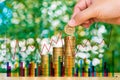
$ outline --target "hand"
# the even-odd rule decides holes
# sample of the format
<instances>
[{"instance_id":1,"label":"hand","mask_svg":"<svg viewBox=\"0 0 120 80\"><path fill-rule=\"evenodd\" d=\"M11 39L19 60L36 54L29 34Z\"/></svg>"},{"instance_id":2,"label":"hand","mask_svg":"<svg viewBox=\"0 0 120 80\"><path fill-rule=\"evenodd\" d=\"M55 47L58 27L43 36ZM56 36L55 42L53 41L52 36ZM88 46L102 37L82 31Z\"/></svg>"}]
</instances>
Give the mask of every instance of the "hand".
<instances>
[{"instance_id":1,"label":"hand","mask_svg":"<svg viewBox=\"0 0 120 80\"><path fill-rule=\"evenodd\" d=\"M72 26L82 25L86 27L89 27L93 22L97 22L97 21L109 23L116 24L120 24L120 1L118 0L79 0L75 7L74 8L74 12L71 19L68 23L71 27Z\"/></svg>"}]
</instances>

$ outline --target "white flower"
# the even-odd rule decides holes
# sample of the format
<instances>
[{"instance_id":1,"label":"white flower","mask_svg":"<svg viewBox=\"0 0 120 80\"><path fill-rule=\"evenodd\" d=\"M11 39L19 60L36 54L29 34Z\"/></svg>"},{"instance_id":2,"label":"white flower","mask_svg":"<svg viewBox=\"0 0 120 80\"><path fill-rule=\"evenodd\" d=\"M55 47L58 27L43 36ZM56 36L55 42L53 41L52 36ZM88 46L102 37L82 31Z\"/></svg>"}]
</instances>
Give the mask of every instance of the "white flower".
<instances>
[{"instance_id":1,"label":"white flower","mask_svg":"<svg viewBox=\"0 0 120 80\"><path fill-rule=\"evenodd\" d=\"M27 55L31 54L31 52L28 48L26 51Z\"/></svg>"},{"instance_id":2,"label":"white flower","mask_svg":"<svg viewBox=\"0 0 120 80\"><path fill-rule=\"evenodd\" d=\"M27 38L27 44L33 44L34 43L34 39L33 38L29 38L28 40Z\"/></svg>"},{"instance_id":3,"label":"white flower","mask_svg":"<svg viewBox=\"0 0 120 80\"><path fill-rule=\"evenodd\" d=\"M29 47L28 45L28 50L32 52L35 50L35 46L31 45Z\"/></svg>"},{"instance_id":4,"label":"white flower","mask_svg":"<svg viewBox=\"0 0 120 80\"><path fill-rule=\"evenodd\" d=\"M95 66L99 64L100 64L100 60L98 58L94 58L92 62L93 66Z\"/></svg>"},{"instance_id":5,"label":"white flower","mask_svg":"<svg viewBox=\"0 0 120 80\"><path fill-rule=\"evenodd\" d=\"M56 6L55 2L52 2L51 7L50 5L50 10L55 10L57 8L57 4Z\"/></svg>"},{"instance_id":6,"label":"white flower","mask_svg":"<svg viewBox=\"0 0 120 80\"><path fill-rule=\"evenodd\" d=\"M98 34L102 34L107 32L104 25L101 25L98 30Z\"/></svg>"},{"instance_id":7,"label":"white flower","mask_svg":"<svg viewBox=\"0 0 120 80\"><path fill-rule=\"evenodd\" d=\"M58 9L60 10L56 10L55 13L55 15L58 16L62 15L62 10Z\"/></svg>"},{"instance_id":8,"label":"white flower","mask_svg":"<svg viewBox=\"0 0 120 80\"><path fill-rule=\"evenodd\" d=\"M41 45L48 44L50 43L50 39L48 38L44 38L43 40L42 38Z\"/></svg>"},{"instance_id":9,"label":"white flower","mask_svg":"<svg viewBox=\"0 0 120 80\"><path fill-rule=\"evenodd\" d=\"M84 53L86 54L86 58L89 58L90 56L90 54L88 53Z\"/></svg>"},{"instance_id":10,"label":"white flower","mask_svg":"<svg viewBox=\"0 0 120 80\"><path fill-rule=\"evenodd\" d=\"M98 54L98 52L93 50L92 51L93 54Z\"/></svg>"},{"instance_id":11,"label":"white flower","mask_svg":"<svg viewBox=\"0 0 120 80\"><path fill-rule=\"evenodd\" d=\"M76 55L76 57L79 57L83 59L90 57L90 55L91 54L87 53L78 52Z\"/></svg>"},{"instance_id":12,"label":"white flower","mask_svg":"<svg viewBox=\"0 0 120 80\"><path fill-rule=\"evenodd\" d=\"M64 22L68 22L69 20L69 16L68 15L64 15L66 16L62 16L64 17L62 18Z\"/></svg>"},{"instance_id":13,"label":"white flower","mask_svg":"<svg viewBox=\"0 0 120 80\"><path fill-rule=\"evenodd\" d=\"M102 53L104 52L104 49L99 49L99 52Z\"/></svg>"},{"instance_id":14,"label":"white flower","mask_svg":"<svg viewBox=\"0 0 120 80\"><path fill-rule=\"evenodd\" d=\"M13 12L13 17L16 18L18 17L18 14L15 12Z\"/></svg>"},{"instance_id":15,"label":"white flower","mask_svg":"<svg viewBox=\"0 0 120 80\"><path fill-rule=\"evenodd\" d=\"M6 55L6 49L2 50L1 51L1 55L4 56Z\"/></svg>"},{"instance_id":16,"label":"white flower","mask_svg":"<svg viewBox=\"0 0 120 80\"><path fill-rule=\"evenodd\" d=\"M87 46L86 48L86 52L90 51L91 50L91 46Z\"/></svg>"},{"instance_id":17,"label":"white flower","mask_svg":"<svg viewBox=\"0 0 120 80\"><path fill-rule=\"evenodd\" d=\"M40 38L36 38L37 43L40 44L41 43L41 39Z\"/></svg>"},{"instance_id":18,"label":"white flower","mask_svg":"<svg viewBox=\"0 0 120 80\"><path fill-rule=\"evenodd\" d=\"M22 3L18 3L20 4L14 5L14 9L24 9L25 7Z\"/></svg>"},{"instance_id":19,"label":"white flower","mask_svg":"<svg viewBox=\"0 0 120 80\"><path fill-rule=\"evenodd\" d=\"M15 53L15 48L12 48L11 51L11 53Z\"/></svg>"},{"instance_id":20,"label":"white flower","mask_svg":"<svg viewBox=\"0 0 120 80\"><path fill-rule=\"evenodd\" d=\"M28 55L24 52L19 53L21 54L22 58L26 58L27 56Z\"/></svg>"},{"instance_id":21,"label":"white flower","mask_svg":"<svg viewBox=\"0 0 120 80\"><path fill-rule=\"evenodd\" d=\"M53 17L53 13L54 15L53 11L49 10L48 13L49 16L50 14L50 17Z\"/></svg>"},{"instance_id":22,"label":"white flower","mask_svg":"<svg viewBox=\"0 0 120 80\"><path fill-rule=\"evenodd\" d=\"M45 7L49 6L48 5L48 4L45 0L42 5Z\"/></svg>"},{"instance_id":23,"label":"white flower","mask_svg":"<svg viewBox=\"0 0 120 80\"><path fill-rule=\"evenodd\" d=\"M83 42L84 45L90 46L90 41L86 39L84 39Z\"/></svg>"},{"instance_id":24,"label":"white flower","mask_svg":"<svg viewBox=\"0 0 120 80\"><path fill-rule=\"evenodd\" d=\"M94 28L91 32L92 35L96 35L98 31L95 29Z\"/></svg>"},{"instance_id":25,"label":"white flower","mask_svg":"<svg viewBox=\"0 0 120 80\"><path fill-rule=\"evenodd\" d=\"M20 20L21 19L14 18L10 20L12 21L11 22L14 24L19 24Z\"/></svg>"},{"instance_id":26,"label":"white flower","mask_svg":"<svg viewBox=\"0 0 120 80\"><path fill-rule=\"evenodd\" d=\"M103 40L103 38L98 37L94 36L96 37L92 37L92 41L97 43L100 44Z\"/></svg>"},{"instance_id":27,"label":"white flower","mask_svg":"<svg viewBox=\"0 0 120 80\"><path fill-rule=\"evenodd\" d=\"M99 48L101 48L105 46L106 46L105 43L104 39L99 45Z\"/></svg>"},{"instance_id":28,"label":"white flower","mask_svg":"<svg viewBox=\"0 0 120 80\"><path fill-rule=\"evenodd\" d=\"M1 68L6 69L7 68L6 64L1 64Z\"/></svg>"},{"instance_id":29,"label":"white flower","mask_svg":"<svg viewBox=\"0 0 120 80\"><path fill-rule=\"evenodd\" d=\"M91 50L91 46L85 46L84 44L82 45L77 45L77 47L78 51L85 52L87 52Z\"/></svg>"},{"instance_id":30,"label":"white flower","mask_svg":"<svg viewBox=\"0 0 120 80\"><path fill-rule=\"evenodd\" d=\"M77 45L77 49L80 51L86 51L85 46L83 45Z\"/></svg>"},{"instance_id":31,"label":"white flower","mask_svg":"<svg viewBox=\"0 0 120 80\"><path fill-rule=\"evenodd\" d=\"M10 44L11 47L14 48L16 47L17 43L17 41L16 40L12 40Z\"/></svg>"},{"instance_id":32,"label":"white flower","mask_svg":"<svg viewBox=\"0 0 120 80\"><path fill-rule=\"evenodd\" d=\"M61 11L66 11L67 10L67 6L63 5L62 5L61 9L63 10Z\"/></svg>"},{"instance_id":33,"label":"white flower","mask_svg":"<svg viewBox=\"0 0 120 80\"><path fill-rule=\"evenodd\" d=\"M19 48L17 47L15 48L11 48L11 53L15 53L19 51Z\"/></svg>"},{"instance_id":34,"label":"white flower","mask_svg":"<svg viewBox=\"0 0 120 80\"><path fill-rule=\"evenodd\" d=\"M103 56L103 54L99 54L99 58L102 58Z\"/></svg>"},{"instance_id":35,"label":"white flower","mask_svg":"<svg viewBox=\"0 0 120 80\"><path fill-rule=\"evenodd\" d=\"M20 52L22 52L26 51L26 47L25 46L21 48Z\"/></svg>"},{"instance_id":36,"label":"white flower","mask_svg":"<svg viewBox=\"0 0 120 80\"><path fill-rule=\"evenodd\" d=\"M41 36L43 36L49 33L49 30L46 29L42 31Z\"/></svg>"},{"instance_id":37,"label":"white flower","mask_svg":"<svg viewBox=\"0 0 120 80\"><path fill-rule=\"evenodd\" d=\"M98 50L98 46L93 46L92 49L94 51Z\"/></svg>"},{"instance_id":38,"label":"white flower","mask_svg":"<svg viewBox=\"0 0 120 80\"><path fill-rule=\"evenodd\" d=\"M6 44L1 44L1 49L5 49L6 48Z\"/></svg>"},{"instance_id":39,"label":"white flower","mask_svg":"<svg viewBox=\"0 0 120 80\"><path fill-rule=\"evenodd\" d=\"M21 40L23 41L19 41L19 46L21 47L25 46L25 40Z\"/></svg>"},{"instance_id":40,"label":"white flower","mask_svg":"<svg viewBox=\"0 0 120 80\"><path fill-rule=\"evenodd\" d=\"M4 57L0 55L0 62L4 61Z\"/></svg>"},{"instance_id":41,"label":"white flower","mask_svg":"<svg viewBox=\"0 0 120 80\"><path fill-rule=\"evenodd\" d=\"M55 20L51 22L53 30L54 29L60 24L60 21L59 20Z\"/></svg>"},{"instance_id":42,"label":"white flower","mask_svg":"<svg viewBox=\"0 0 120 80\"><path fill-rule=\"evenodd\" d=\"M90 64L91 61L88 59L86 59L86 63L89 64Z\"/></svg>"},{"instance_id":43,"label":"white flower","mask_svg":"<svg viewBox=\"0 0 120 80\"><path fill-rule=\"evenodd\" d=\"M42 13L45 14L47 13L47 9L45 7L43 10L42 8Z\"/></svg>"}]
</instances>

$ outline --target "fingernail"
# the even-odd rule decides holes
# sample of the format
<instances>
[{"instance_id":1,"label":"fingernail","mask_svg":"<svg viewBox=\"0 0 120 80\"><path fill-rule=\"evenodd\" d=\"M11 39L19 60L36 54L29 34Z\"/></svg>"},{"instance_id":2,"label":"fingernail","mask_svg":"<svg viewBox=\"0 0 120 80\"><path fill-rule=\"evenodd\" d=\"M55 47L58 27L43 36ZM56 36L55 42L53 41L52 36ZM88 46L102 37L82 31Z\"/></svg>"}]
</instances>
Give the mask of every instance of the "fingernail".
<instances>
[{"instance_id":1,"label":"fingernail","mask_svg":"<svg viewBox=\"0 0 120 80\"><path fill-rule=\"evenodd\" d=\"M75 22L76 23L74 19L72 19L67 23L71 26L75 26Z\"/></svg>"}]
</instances>

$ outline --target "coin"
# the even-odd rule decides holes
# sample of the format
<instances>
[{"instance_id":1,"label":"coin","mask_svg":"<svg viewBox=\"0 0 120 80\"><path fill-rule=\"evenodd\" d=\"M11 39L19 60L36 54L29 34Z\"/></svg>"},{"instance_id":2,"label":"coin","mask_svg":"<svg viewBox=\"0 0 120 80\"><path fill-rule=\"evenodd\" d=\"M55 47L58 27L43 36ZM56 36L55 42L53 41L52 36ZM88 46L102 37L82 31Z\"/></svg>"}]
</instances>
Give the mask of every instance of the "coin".
<instances>
[{"instance_id":1,"label":"coin","mask_svg":"<svg viewBox=\"0 0 120 80\"><path fill-rule=\"evenodd\" d=\"M72 27L67 24L64 29L64 32L69 35L73 36L75 31L75 27Z\"/></svg>"}]
</instances>

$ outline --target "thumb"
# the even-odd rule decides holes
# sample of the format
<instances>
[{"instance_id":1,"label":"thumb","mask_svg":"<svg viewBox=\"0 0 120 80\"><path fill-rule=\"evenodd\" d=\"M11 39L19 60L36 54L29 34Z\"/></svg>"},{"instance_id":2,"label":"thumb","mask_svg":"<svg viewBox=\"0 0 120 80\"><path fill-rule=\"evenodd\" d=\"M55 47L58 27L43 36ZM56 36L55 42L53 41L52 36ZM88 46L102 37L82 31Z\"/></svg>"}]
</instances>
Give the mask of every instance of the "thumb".
<instances>
[{"instance_id":1,"label":"thumb","mask_svg":"<svg viewBox=\"0 0 120 80\"><path fill-rule=\"evenodd\" d=\"M86 9L81 12L76 14L68 23L70 26L77 26L84 23L86 21L94 17L95 17L95 11L89 7L89 8Z\"/></svg>"}]
</instances>

